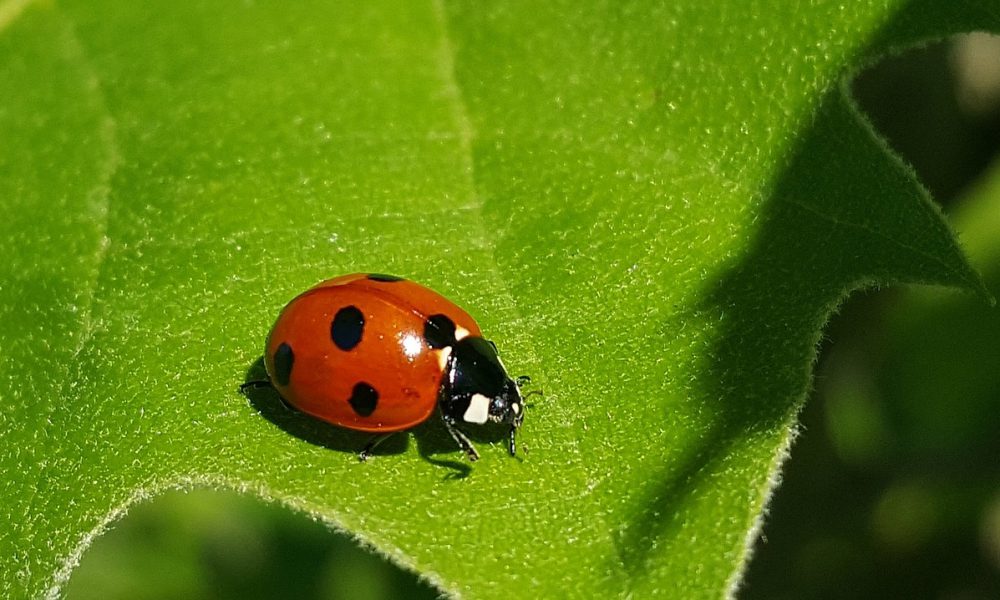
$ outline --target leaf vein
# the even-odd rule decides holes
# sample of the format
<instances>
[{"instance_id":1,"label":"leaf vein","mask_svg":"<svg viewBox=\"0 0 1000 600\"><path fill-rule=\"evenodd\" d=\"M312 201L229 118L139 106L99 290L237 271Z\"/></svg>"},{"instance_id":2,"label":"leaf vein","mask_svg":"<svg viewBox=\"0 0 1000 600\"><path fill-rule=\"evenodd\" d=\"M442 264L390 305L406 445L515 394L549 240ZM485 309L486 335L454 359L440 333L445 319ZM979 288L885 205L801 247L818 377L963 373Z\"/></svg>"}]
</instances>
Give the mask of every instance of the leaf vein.
<instances>
[{"instance_id":1,"label":"leaf vein","mask_svg":"<svg viewBox=\"0 0 1000 600\"><path fill-rule=\"evenodd\" d=\"M888 242L938 264L951 274L962 275L954 267L941 258L917 247L892 237L876 229L861 223L843 219L822 211L801 201L791 198L785 198L786 202L835 225L859 230Z\"/></svg>"}]
</instances>

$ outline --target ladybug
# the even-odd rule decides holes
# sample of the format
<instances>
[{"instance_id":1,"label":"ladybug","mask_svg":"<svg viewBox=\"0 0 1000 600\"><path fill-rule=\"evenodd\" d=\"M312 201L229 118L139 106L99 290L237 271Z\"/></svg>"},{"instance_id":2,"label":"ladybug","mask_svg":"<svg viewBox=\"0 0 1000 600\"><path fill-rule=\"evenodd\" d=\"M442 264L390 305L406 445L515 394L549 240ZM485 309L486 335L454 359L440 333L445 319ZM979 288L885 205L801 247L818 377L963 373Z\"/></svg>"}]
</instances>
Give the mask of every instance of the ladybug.
<instances>
[{"instance_id":1,"label":"ladybug","mask_svg":"<svg viewBox=\"0 0 1000 600\"><path fill-rule=\"evenodd\" d=\"M268 336L264 358L268 380L246 382L240 389L272 385L288 407L341 427L375 434L358 456L365 462L377 445L393 434L425 422L437 408L447 431L472 462L480 457L459 425L482 425L488 422L509 424L508 452L516 457L515 435L523 420L525 405L519 389L529 378L511 379L500 359L495 344L484 338L478 325L467 312L437 293L417 283L390 275L357 273L324 281L296 297L282 310Z\"/></svg>"}]
</instances>

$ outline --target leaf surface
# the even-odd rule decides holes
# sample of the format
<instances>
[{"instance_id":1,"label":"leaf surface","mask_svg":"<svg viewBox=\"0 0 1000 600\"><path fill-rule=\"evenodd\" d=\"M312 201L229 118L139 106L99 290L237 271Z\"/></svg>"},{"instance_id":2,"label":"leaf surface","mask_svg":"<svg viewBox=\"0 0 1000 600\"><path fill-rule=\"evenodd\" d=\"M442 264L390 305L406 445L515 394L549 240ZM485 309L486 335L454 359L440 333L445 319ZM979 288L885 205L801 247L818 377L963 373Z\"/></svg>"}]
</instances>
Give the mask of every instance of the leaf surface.
<instances>
[{"instance_id":1,"label":"leaf surface","mask_svg":"<svg viewBox=\"0 0 1000 600\"><path fill-rule=\"evenodd\" d=\"M4 349L3 472L0 544L0 585L20 595L54 594L94 535L133 502L170 487L230 487L287 504L344 529L454 594L478 597L655 594L712 598L735 586L806 392L820 328L836 303L857 286L912 280L983 290L924 190L857 115L843 90L844 79L871 57L930 35L1000 25L991 3L955 2L944 15L933 3L859 2L848 11L834 1L806 5L674 3L415 3L175 4L150 9L127 1L0 4L0 89L19 90L0 101L0 200L10 215L0 246L7 257L0 334ZM352 271L390 272L422 281L471 310L515 373L530 373L543 391L522 429L523 461L508 459L501 440L477 437L484 459L469 469L432 422L364 466L352 456L364 438L283 413L272 395L241 396L236 388L253 370L271 322L285 301L319 280Z\"/></svg>"}]
</instances>

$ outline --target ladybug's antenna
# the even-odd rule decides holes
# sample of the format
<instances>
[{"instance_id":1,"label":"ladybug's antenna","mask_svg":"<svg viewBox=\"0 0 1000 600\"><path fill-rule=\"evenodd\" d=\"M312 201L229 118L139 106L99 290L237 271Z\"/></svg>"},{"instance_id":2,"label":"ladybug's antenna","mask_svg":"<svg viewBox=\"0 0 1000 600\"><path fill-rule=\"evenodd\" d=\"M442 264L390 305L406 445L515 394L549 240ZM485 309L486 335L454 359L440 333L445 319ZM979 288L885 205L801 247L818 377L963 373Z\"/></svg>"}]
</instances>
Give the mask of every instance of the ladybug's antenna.
<instances>
[{"instance_id":1,"label":"ladybug's antenna","mask_svg":"<svg viewBox=\"0 0 1000 600\"><path fill-rule=\"evenodd\" d=\"M544 393L543 390L531 390L522 395L522 400L526 400L532 396L544 397ZM533 403L529 403L525 402L525 408L532 408L536 405Z\"/></svg>"}]
</instances>

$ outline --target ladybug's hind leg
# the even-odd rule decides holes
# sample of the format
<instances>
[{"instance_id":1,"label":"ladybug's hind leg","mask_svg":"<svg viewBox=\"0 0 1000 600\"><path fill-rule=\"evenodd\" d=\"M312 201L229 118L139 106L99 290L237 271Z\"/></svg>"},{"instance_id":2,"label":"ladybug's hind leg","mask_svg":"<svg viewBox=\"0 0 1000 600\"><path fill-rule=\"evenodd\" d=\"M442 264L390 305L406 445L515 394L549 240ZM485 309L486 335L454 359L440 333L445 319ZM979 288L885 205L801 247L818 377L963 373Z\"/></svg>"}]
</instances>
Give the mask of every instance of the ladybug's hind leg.
<instances>
[{"instance_id":1,"label":"ladybug's hind leg","mask_svg":"<svg viewBox=\"0 0 1000 600\"><path fill-rule=\"evenodd\" d=\"M455 441L462 449L466 454L471 463L480 459L478 453L472 445L468 438L458 428L453 418L443 415L442 419L449 433Z\"/></svg>"},{"instance_id":2,"label":"ladybug's hind leg","mask_svg":"<svg viewBox=\"0 0 1000 600\"><path fill-rule=\"evenodd\" d=\"M358 456L360 462L365 462L372 454L375 449L383 442L395 434L397 432L391 432L389 433L378 434L372 437L366 445L361 451Z\"/></svg>"},{"instance_id":3,"label":"ladybug's hind leg","mask_svg":"<svg viewBox=\"0 0 1000 600\"><path fill-rule=\"evenodd\" d=\"M239 388L240 392L244 394L249 390L254 389L258 389L268 387L274 388L270 380L253 380L251 381L247 381L240 385Z\"/></svg>"},{"instance_id":4,"label":"ladybug's hind leg","mask_svg":"<svg viewBox=\"0 0 1000 600\"><path fill-rule=\"evenodd\" d=\"M248 390L254 390L264 388L270 388L276 391L278 390L276 389L270 380L253 380L241 384L239 389L242 394L247 395ZM297 413L299 410L285 399L279 392L278 394L278 398L283 407L288 411Z\"/></svg>"}]
</instances>

